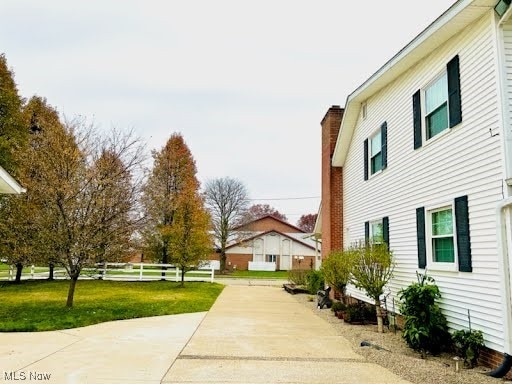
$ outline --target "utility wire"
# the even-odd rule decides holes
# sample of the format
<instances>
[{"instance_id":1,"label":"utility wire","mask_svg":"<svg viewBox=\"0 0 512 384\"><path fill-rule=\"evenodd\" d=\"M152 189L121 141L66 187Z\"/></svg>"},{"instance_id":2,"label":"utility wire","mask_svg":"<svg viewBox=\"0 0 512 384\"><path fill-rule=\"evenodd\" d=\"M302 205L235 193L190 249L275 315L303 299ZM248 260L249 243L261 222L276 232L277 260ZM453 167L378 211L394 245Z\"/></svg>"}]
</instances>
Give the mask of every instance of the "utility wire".
<instances>
[{"instance_id":1,"label":"utility wire","mask_svg":"<svg viewBox=\"0 0 512 384\"><path fill-rule=\"evenodd\" d=\"M298 200L315 199L319 199L322 197L320 196L312 196L308 197L297 197L277 198L260 198L248 199L246 200L253 201L268 201L287 200Z\"/></svg>"}]
</instances>

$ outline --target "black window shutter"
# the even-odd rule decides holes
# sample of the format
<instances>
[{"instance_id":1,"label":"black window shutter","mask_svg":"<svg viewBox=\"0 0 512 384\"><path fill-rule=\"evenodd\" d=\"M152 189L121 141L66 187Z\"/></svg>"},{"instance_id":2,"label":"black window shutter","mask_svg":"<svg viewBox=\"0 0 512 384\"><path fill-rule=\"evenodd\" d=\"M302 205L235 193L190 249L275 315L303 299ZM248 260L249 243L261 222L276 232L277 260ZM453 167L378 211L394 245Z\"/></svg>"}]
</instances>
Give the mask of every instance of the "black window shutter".
<instances>
[{"instance_id":1,"label":"black window shutter","mask_svg":"<svg viewBox=\"0 0 512 384\"><path fill-rule=\"evenodd\" d=\"M370 234L369 230L370 230L369 226L369 222L367 222L369 221L365 222L365 244L368 244L370 239Z\"/></svg>"},{"instance_id":2,"label":"black window shutter","mask_svg":"<svg viewBox=\"0 0 512 384\"><path fill-rule=\"evenodd\" d=\"M364 142L364 180L368 180L368 174L369 176L368 170L369 166L368 165L368 140L367 138Z\"/></svg>"},{"instance_id":3,"label":"black window shutter","mask_svg":"<svg viewBox=\"0 0 512 384\"><path fill-rule=\"evenodd\" d=\"M462 122L461 98L460 81L459 56L457 55L447 64L448 86L448 94L449 114L449 118L450 128Z\"/></svg>"},{"instance_id":4,"label":"black window shutter","mask_svg":"<svg viewBox=\"0 0 512 384\"><path fill-rule=\"evenodd\" d=\"M383 240L388 246L388 250L389 248L389 217L385 217L382 219L383 229Z\"/></svg>"},{"instance_id":5,"label":"black window shutter","mask_svg":"<svg viewBox=\"0 0 512 384\"><path fill-rule=\"evenodd\" d=\"M468 210L468 196L463 196L455 199L455 217L457 237L457 247L459 266L459 271L464 272L472 272L471 244L470 237L469 217Z\"/></svg>"},{"instance_id":6,"label":"black window shutter","mask_svg":"<svg viewBox=\"0 0 512 384\"><path fill-rule=\"evenodd\" d=\"M416 208L417 239L418 257L418 267L421 269L425 269L426 265L426 249L425 226L425 207Z\"/></svg>"},{"instance_id":7,"label":"black window shutter","mask_svg":"<svg viewBox=\"0 0 512 384\"><path fill-rule=\"evenodd\" d=\"M382 163L382 167L383 169L387 168L387 122L384 122L381 127L381 145Z\"/></svg>"},{"instance_id":8,"label":"black window shutter","mask_svg":"<svg viewBox=\"0 0 512 384\"><path fill-rule=\"evenodd\" d=\"M421 112L421 102L420 98L421 92L419 89L413 96L413 114L414 136L414 149L419 149L422 145L422 135Z\"/></svg>"}]
</instances>

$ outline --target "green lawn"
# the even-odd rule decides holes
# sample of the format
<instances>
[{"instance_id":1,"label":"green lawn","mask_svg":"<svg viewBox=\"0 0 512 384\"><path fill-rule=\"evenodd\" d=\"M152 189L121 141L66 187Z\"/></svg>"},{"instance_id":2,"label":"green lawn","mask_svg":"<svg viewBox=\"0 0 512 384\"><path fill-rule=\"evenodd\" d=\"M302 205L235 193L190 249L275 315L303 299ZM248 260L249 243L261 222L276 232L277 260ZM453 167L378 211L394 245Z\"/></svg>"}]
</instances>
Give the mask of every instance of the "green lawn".
<instances>
[{"instance_id":1,"label":"green lawn","mask_svg":"<svg viewBox=\"0 0 512 384\"><path fill-rule=\"evenodd\" d=\"M274 279L288 279L288 271L248 271L239 270L223 275L216 275L215 278L224 278L235 277L239 278Z\"/></svg>"},{"instance_id":2,"label":"green lawn","mask_svg":"<svg viewBox=\"0 0 512 384\"><path fill-rule=\"evenodd\" d=\"M20 284L0 283L0 328L0 332L27 331L42 331L72 328L115 320L206 311L212 306L224 285L196 282L186 282L184 288L179 287L179 283L158 281L150 282L127 282L84 280L77 282L73 309L65 308L69 281L24 281Z\"/></svg>"}]
</instances>

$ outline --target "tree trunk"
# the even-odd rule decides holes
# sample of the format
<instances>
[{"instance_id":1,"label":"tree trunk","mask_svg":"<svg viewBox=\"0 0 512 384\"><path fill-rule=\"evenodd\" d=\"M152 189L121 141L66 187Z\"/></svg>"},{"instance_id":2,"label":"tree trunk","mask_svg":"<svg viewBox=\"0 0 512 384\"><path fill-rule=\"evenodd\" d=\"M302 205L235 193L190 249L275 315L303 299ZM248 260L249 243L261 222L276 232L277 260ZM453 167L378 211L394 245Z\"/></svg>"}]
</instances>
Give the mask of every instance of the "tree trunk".
<instances>
[{"instance_id":1,"label":"tree trunk","mask_svg":"<svg viewBox=\"0 0 512 384\"><path fill-rule=\"evenodd\" d=\"M378 333L383 333L383 321L380 304L380 300L376 300L375 302L377 321Z\"/></svg>"},{"instance_id":2,"label":"tree trunk","mask_svg":"<svg viewBox=\"0 0 512 384\"><path fill-rule=\"evenodd\" d=\"M54 266L53 262L50 262L49 265L49 275L48 279L49 281L53 281L54 279Z\"/></svg>"},{"instance_id":3,"label":"tree trunk","mask_svg":"<svg viewBox=\"0 0 512 384\"><path fill-rule=\"evenodd\" d=\"M78 275L71 277L66 305L70 309L73 305L75 289L78 278Z\"/></svg>"},{"instance_id":4,"label":"tree trunk","mask_svg":"<svg viewBox=\"0 0 512 384\"><path fill-rule=\"evenodd\" d=\"M185 268L182 267L181 270L181 285L179 286L184 287L184 280L186 271Z\"/></svg>"},{"instance_id":5,"label":"tree trunk","mask_svg":"<svg viewBox=\"0 0 512 384\"><path fill-rule=\"evenodd\" d=\"M162 254L162 264L167 264L168 262L168 254L165 245ZM161 274L162 278L160 279L163 281L165 281L167 267L164 267L163 265L162 270L163 270Z\"/></svg>"},{"instance_id":6,"label":"tree trunk","mask_svg":"<svg viewBox=\"0 0 512 384\"><path fill-rule=\"evenodd\" d=\"M225 251L221 251L220 256L220 272L223 273L226 271L226 255Z\"/></svg>"},{"instance_id":7,"label":"tree trunk","mask_svg":"<svg viewBox=\"0 0 512 384\"><path fill-rule=\"evenodd\" d=\"M23 266L23 264L18 262L18 263L14 264L16 265L16 270L15 283L17 284L21 282L21 278Z\"/></svg>"}]
</instances>

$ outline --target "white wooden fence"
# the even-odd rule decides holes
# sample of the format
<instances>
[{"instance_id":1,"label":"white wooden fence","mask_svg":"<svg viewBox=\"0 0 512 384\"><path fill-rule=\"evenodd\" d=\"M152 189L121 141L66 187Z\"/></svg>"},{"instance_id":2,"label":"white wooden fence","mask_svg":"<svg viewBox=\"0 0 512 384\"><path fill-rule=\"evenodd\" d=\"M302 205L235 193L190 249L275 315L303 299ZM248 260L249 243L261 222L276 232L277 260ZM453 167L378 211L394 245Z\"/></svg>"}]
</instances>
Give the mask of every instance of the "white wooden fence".
<instances>
[{"instance_id":1,"label":"white wooden fence","mask_svg":"<svg viewBox=\"0 0 512 384\"><path fill-rule=\"evenodd\" d=\"M79 279L95 279L112 280L135 281L152 281L156 280L177 281L181 281L181 269L173 264L157 264L135 263L99 263L96 268L84 268ZM205 269L203 266L201 269L193 269L185 273L185 281L205 281L214 282L214 268ZM38 268L32 265L28 273L25 267L22 274L22 280L33 279L47 279L49 276L49 270L37 271L43 268ZM10 266L8 273L0 275L0 280L6 280L11 281L15 280L16 270L14 266ZM64 268L54 268L54 279L68 279L68 274Z\"/></svg>"}]
</instances>

